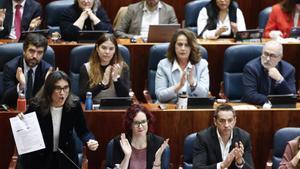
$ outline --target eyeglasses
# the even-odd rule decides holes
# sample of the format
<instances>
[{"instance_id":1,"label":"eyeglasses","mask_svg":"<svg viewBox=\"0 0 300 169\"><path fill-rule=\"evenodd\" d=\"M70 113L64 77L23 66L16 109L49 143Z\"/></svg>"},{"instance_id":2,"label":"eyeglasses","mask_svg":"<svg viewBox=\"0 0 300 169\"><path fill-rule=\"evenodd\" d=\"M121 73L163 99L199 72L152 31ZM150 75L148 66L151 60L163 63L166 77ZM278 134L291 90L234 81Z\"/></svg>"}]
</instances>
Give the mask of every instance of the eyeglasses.
<instances>
[{"instance_id":1,"label":"eyeglasses","mask_svg":"<svg viewBox=\"0 0 300 169\"><path fill-rule=\"evenodd\" d=\"M139 127L141 124L141 126L145 126L148 122L148 120L143 120L141 121L133 121L133 123L132 123L134 127Z\"/></svg>"},{"instance_id":2,"label":"eyeglasses","mask_svg":"<svg viewBox=\"0 0 300 169\"><path fill-rule=\"evenodd\" d=\"M280 56L273 53L271 53L264 51L263 54L264 57L277 58Z\"/></svg>"},{"instance_id":3,"label":"eyeglasses","mask_svg":"<svg viewBox=\"0 0 300 169\"><path fill-rule=\"evenodd\" d=\"M69 90L69 86L65 86L63 87L59 86L55 86L54 89L55 92L60 93L63 91L64 92L68 92Z\"/></svg>"}]
</instances>

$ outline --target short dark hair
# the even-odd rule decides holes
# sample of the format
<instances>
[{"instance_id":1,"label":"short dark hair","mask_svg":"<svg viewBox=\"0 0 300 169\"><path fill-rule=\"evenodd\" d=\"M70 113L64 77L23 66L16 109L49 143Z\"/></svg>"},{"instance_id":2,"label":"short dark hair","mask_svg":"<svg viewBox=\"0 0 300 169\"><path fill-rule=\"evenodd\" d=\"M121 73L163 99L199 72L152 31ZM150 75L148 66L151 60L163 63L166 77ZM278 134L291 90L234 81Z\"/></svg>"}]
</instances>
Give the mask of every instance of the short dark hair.
<instances>
[{"instance_id":1,"label":"short dark hair","mask_svg":"<svg viewBox=\"0 0 300 169\"><path fill-rule=\"evenodd\" d=\"M218 115L219 112L222 111L231 111L235 117L236 115L236 113L232 106L228 104L222 104L218 106L215 111L213 116L214 116L215 119L217 119Z\"/></svg>"},{"instance_id":2,"label":"short dark hair","mask_svg":"<svg viewBox=\"0 0 300 169\"><path fill-rule=\"evenodd\" d=\"M173 62L177 57L175 50L175 46L177 41L178 36L183 35L187 38L188 44L190 46L191 50L189 58L189 62L190 61L192 65L196 64L200 61L201 57L201 54L199 50L199 46L197 42L197 38L194 32L191 31L187 29L178 29L174 34L172 37L167 53L167 57L170 62Z\"/></svg>"},{"instance_id":3,"label":"short dark hair","mask_svg":"<svg viewBox=\"0 0 300 169\"><path fill-rule=\"evenodd\" d=\"M124 124L125 130L127 135L132 136L132 125L134 117L136 116L138 112L142 112L145 113L146 116L148 121L148 131L153 131L154 116L153 115L147 108L142 105L138 104L134 104L128 108L124 117Z\"/></svg>"},{"instance_id":4,"label":"short dark hair","mask_svg":"<svg viewBox=\"0 0 300 169\"><path fill-rule=\"evenodd\" d=\"M29 33L26 37L24 42L23 45L23 51L28 50L26 49L30 46L28 45L32 45L36 47L42 47L44 48L44 52L46 52L48 44L48 42L46 38L46 36L45 38L42 34L36 33Z\"/></svg>"}]
</instances>

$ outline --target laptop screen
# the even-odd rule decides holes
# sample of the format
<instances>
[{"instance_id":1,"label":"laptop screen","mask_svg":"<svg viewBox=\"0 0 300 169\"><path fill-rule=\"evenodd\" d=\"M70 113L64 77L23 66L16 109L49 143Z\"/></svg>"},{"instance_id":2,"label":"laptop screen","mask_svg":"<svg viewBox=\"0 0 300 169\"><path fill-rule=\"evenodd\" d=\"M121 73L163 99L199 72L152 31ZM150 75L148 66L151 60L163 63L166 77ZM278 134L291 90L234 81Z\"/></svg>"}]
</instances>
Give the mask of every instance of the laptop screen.
<instances>
[{"instance_id":1,"label":"laptop screen","mask_svg":"<svg viewBox=\"0 0 300 169\"><path fill-rule=\"evenodd\" d=\"M263 29L251 29L243 31L238 31L235 36L235 40L238 42L261 42L261 41L263 34Z\"/></svg>"},{"instance_id":2,"label":"laptop screen","mask_svg":"<svg viewBox=\"0 0 300 169\"><path fill-rule=\"evenodd\" d=\"M174 33L180 28L180 24L161 24L157 25L150 25L149 28L148 37L147 42L169 42L171 39Z\"/></svg>"}]
</instances>

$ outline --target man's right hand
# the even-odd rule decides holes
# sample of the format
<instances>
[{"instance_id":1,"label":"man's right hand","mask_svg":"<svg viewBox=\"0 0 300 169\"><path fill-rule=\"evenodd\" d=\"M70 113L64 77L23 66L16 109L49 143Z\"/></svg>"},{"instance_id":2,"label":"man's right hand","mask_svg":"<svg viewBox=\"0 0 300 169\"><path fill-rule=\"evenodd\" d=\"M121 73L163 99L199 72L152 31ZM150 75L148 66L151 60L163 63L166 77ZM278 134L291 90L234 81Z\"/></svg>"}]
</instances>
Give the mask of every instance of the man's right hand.
<instances>
[{"instance_id":1,"label":"man's right hand","mask_svg":"<svg viewBox=\"0 0 300 169\"><path fill-rule=\"evenodd\" d=\"M16 78L18 81L20 85L19 84L20 91L22 89L23 90L25 88L26 84L25 76L21 67L18 67L16 73Z\"/></svg>"},{"instance_id":2,"label":"man's right hand","mask_svg":"<svg viewBox=\"0 0 300 169\"><path fill-rule=\"evenodd\" d=\"M3 25L5 18L6 13L6 9L0 9L0 26L4 26Z\"/></svg>"}]
</instances>

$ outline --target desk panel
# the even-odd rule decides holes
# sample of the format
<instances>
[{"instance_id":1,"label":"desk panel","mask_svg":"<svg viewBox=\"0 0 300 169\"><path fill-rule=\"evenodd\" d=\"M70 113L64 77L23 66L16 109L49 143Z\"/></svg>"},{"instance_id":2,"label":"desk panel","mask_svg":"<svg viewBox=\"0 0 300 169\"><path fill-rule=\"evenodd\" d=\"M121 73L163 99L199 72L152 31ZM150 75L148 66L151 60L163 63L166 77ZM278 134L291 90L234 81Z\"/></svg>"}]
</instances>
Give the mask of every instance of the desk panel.
<instances>
[{"instance_id":1,"label":"desk panel","mask_svg":"<svg viewBox=\"0 0 300 169\"><path fill-rule=\"evenodd\" d=\"M237 126L244 129L250 133L253 147L253 157L256 168L264 168L265 163L267 160L269 151L272 147L273 135L277 129L289 126L300 127L300 109L277 109L275 110L253 110L237 111ZM190 133L199 131L206 128L212 124L212 116L213 110L170 110L164 111L156 109L151 109L156 118L155 127L155 133L165 138L170 138L169 144L171 148L171 161L174 167L178 169L181 154L182 156L184 138ZM122 127L122 118L125 111L115 111L111 112L107 111L95 111L91 112L85 112L89 128L100 142L100 148L97 152L88 154L89 160L89 167L94 168L99 168L101 163L99 162L105 159L105 153L106 145L110 139L124 131Z\"/></svg>"}]
</instances>

